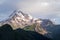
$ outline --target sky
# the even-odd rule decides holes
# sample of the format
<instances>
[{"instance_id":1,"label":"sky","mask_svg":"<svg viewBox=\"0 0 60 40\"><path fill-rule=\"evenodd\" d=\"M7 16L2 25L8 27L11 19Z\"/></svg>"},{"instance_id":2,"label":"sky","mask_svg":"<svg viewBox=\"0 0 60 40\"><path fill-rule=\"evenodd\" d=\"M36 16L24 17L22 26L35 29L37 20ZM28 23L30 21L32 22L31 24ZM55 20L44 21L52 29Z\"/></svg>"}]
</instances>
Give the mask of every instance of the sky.
<instances>
[{"instance_id":1,"label":"sky","mask_svg":"<svg viewBox=\"0 0 60 40\"><path fill-rule=\"evenodd\" d=\"M17 9L20 9L22 12L32 15L33 17L45 19L49 19L56 23L56 24L60 24L60 0L0 0L0 20L4 20L5 19L11 14L12 14L13 11Z\"/></svg>"}]
</instances>

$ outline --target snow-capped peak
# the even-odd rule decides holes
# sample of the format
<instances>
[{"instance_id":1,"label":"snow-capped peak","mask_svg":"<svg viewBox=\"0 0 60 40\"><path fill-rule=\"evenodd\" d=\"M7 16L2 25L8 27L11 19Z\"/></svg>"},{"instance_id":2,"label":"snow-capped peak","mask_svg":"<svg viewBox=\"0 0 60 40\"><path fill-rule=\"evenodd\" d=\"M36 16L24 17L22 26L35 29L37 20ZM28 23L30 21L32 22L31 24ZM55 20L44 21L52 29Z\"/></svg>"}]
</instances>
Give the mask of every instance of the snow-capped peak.
<instances>
[{"instance_id":1,"label":"snow-capped peak","mask_svg":"<svg viewBox=\"0 0 60 40\"><path fill-rule=\"evenodd\" d=\"M44 25L45 26L50 22L51 24L50 20L47 20L38 18L34 18L30 15L22 12L23 11L17 10L16 10L9 16L10 17L3 22L5 25L7 23L16 27L13 28L23 28L24 26L31 25L35 23L37 23L43 26ZM7 21L6 22L6 20L7 20Z\"/></svg>"},{"instance_id":2,"label":"snow-capped peak","mask_svg":"<svg viewBox=\"0 0 60 40\"><path fill-rule=\"evenodd\" d=\"M17 16L18 18L18 16L22 18L31 19L32 19L32 16L24 13L23 12L19 10L15 10L9 17L12 17Z\"/></svg>"},{"instance_id":3,"label":"snow-capped peak","mask_svg":"<svg viewBox=\"0 0 60 40\"><path fill-rule=\"evenodd\" d=\"M13 29L17 29L17 28L23 28L29 25L33 25L33 24L36 24L35 31L41 34L43 34L43 35L48 33L45 29L48 29L48 26L53 26L53 24L52 21L49 20L49 19L34 18L34 17L32 17L31 15L24 13L21 11L20 10L16 10L9 16L9 18L5 20L0 22L0 26L4 25L4 24L10 24L12 26ZM43 32L40 32L40 30ZM42 29L42 30L41 30Z\"/></svg>"}]
</instances>

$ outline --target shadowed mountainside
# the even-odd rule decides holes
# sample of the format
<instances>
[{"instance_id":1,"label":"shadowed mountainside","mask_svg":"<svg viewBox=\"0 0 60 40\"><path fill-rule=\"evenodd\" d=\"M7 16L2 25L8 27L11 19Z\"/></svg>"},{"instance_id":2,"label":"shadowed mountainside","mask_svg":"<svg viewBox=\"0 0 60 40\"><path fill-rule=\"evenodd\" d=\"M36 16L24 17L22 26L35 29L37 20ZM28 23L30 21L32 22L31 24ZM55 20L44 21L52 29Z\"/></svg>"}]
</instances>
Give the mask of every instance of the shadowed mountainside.
<instances>
[{"instance_id":1,"label":"shadowed mountainside","mask_svg":"<svg viewBox=\"0 0 60 40\"><path fill-rule=\"evenodd\" d=\"M26 31L22 29L18 28L20 29L13 30L10 25L7 24L0 27L0 40L52 40L48 38L37 33L33 31Z\"/></svg>"},{"instance_id":2,"label":"shadowed mountainside","mask_svg":"<svg viewBox=\"0 0 60 40\"><path fill-rule=\"evenodd\" d=\"M44 28L38 25L34 24L34 25L27 26L23 29L29 31L36 31L37 33L42 34L42 35L52 39L55 40L60 40L60 25L56 25L50 26L50 25ZM48 33L43 35L44 31L46 33L47 31ZM38 31L35 30L36 26L38 27L37 30ZM46 30L43 29L47 28L46 29Z\"/></svg>"}]
</instances>

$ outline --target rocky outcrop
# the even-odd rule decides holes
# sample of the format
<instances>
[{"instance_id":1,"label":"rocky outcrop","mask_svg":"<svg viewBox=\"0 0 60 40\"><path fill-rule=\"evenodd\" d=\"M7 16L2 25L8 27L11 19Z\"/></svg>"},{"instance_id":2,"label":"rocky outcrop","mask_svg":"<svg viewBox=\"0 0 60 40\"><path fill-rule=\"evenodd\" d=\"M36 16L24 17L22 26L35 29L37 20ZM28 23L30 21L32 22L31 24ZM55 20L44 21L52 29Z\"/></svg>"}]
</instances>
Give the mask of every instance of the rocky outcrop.
<instances>
[{"instance_id":1,"label":"rocky outcrop","mask_svg":"<svg viewBox=\"0 0 60 40\"><path fill-rule=\"evenodd\" d=\"M9 18L5 20L0 22L0 25L9 24L14 27L11 28L15 29L20 28L24 28L26 26L31 25L35 23L42 25L43 27L47 26L51 24L53 24L50 20L46 19L34 18L30 15L22 12L23 11L17 10L16 10L8 17Z\"/></svg>"}]
</instances>

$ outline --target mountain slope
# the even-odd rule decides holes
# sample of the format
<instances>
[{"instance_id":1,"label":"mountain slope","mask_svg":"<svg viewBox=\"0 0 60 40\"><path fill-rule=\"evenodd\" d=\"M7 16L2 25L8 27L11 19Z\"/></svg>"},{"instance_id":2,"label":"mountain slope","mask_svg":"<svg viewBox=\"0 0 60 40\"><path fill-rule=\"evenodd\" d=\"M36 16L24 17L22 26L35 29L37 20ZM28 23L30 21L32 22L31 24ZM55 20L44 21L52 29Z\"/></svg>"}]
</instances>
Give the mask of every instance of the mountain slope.
<instances>
[{"instance_id":1,"label":"mountain slope","mask_svg":"<svg viewBox=\"0 0 60 40\"><path fill-rule=\"evenodd\" d=\"M10 25L7 24L0 27L0 40L51 40L51 39L44 36L33 31L26 31L22 29L19 28L15 30L12 29Z\"/></svg>"},{"instance_id":2,"label":"mountain slope","mask_svg":"<svg viewBox=\"0 0 60 40\"><path fill-rule=\"evenodd\" d=\"M31 25L36 23L39 24L44 27L49 25L53 25L53 23L48 19L46 19L34 18L30 15L22 12L23 11L17 10L15 10L9 17L9 18L5 20L0 22L0 25L9 24L12 26L14 26L13 29L22 28L24 28L26 26Z\"/></svg>"},{"instance_id":3,"label":"mountain slope","mask_svg":"<svg viewBox=\"0 0 60 40\"><path fill-rule=\"evenodd\" d=\"M23 12L19 10L15 10L9 17L9 18L5 20L0 22L0 24L1 26L5 24L7 24L11 25L14 30L19 29L17 28L26 29L26 27L29 28L27 27L32 27L32 29L31 28L27 30L30 30L30 32L33 28L34 31L40 34L45 35L51 32L46 30L48 29L49 31L49 28L54 27L54 25L52 21L48 19L45 19L35 18L28 14L24 13ZM49 26L49 27L48 28L48 26ZM50 37L50 36L49 35L49 37Z\"/></svg>"}]
</instances>

